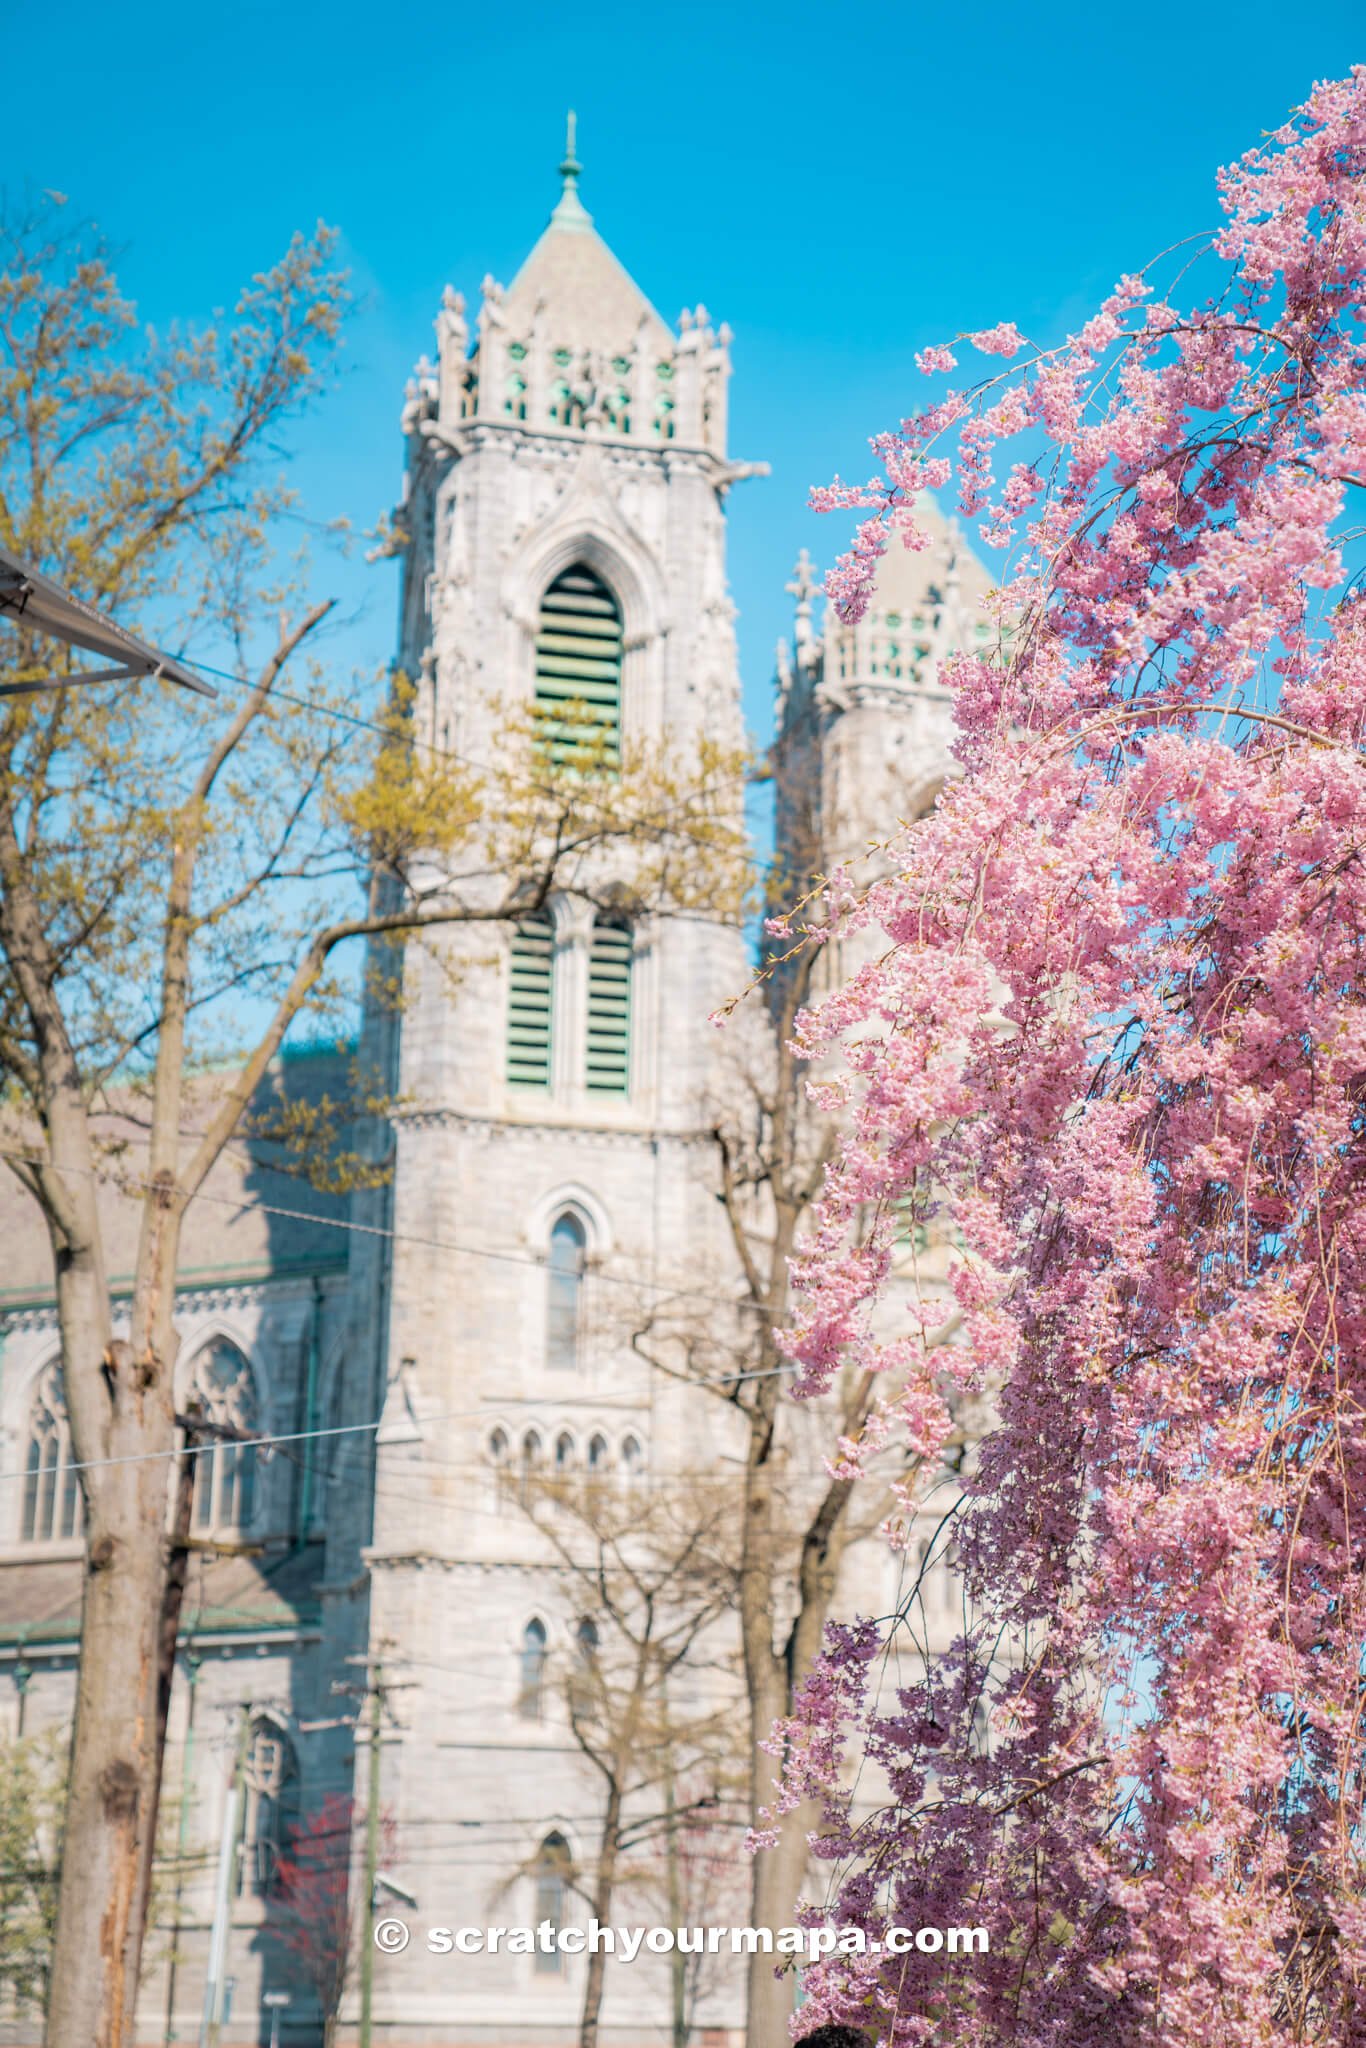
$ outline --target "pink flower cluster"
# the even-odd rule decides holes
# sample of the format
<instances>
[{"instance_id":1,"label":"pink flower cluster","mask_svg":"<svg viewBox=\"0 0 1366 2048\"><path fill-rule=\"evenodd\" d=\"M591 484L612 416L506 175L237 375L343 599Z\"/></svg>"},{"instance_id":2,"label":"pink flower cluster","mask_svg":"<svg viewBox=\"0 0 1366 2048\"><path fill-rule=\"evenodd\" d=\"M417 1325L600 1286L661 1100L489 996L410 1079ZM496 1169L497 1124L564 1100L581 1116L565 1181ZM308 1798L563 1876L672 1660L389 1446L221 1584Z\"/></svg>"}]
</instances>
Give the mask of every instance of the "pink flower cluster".
<instances>
[{"instance_id":1,"label":"pink flower cluster","mask_svg":"<svg viewBox=\"0 0 1366 2048\"><path fill-rule=\"evenodd\" d=\"M1347 580L1338 531L1366 458L1366 69L1317 89L1290 123L1221 177L1227 224L1204 260L1220 270L1204 303L1182 312L1130 277L1067 345L877 442L885 477L856 498L872 514L830 588L855 615L935 442L953 460L964 502L1002 545L1028 521L999 606L1004 655L953 666L962 776L896 848L895 873L828 906L833 931L872 933L871 962L800 1024L803 1049L848 1077L850 1130L797 1263L798 1317L786 1340L808 1395L848 1370L886 1375L878 1426L932 1473L965 1389L992 1415L954 1524L969 1605L952 1654L926 1665L898 1624L836 1631L785 1735L790 1800L820 1799L838 1916L855 1925L988 1924L990 1956L830 1959L808 1974L803 2028L825 2016L934 2048L1204 2048L1366 2042L1366 1664L1366 603ZM964 1341L947 1352L875 1314L908 1211L960 1244L951 1278ZM904 1651L897 1699L879 1697L875 1646ZM855 1820L846 1754L883 1802ZM974 342L1010 354L1022 345L1008 323ZM998 451L1023 434L1030 452L997 477Z\"/></svg>"}]
</instances>

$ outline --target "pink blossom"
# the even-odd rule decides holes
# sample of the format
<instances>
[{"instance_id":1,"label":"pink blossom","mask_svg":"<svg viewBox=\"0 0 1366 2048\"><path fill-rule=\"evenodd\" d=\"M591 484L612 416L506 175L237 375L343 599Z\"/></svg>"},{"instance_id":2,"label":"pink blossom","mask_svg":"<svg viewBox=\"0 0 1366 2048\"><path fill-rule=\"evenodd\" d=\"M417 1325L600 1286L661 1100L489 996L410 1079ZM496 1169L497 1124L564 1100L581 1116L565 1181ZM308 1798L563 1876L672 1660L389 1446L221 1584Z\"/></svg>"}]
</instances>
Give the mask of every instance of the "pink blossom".
<instances>
[{"instance_id":1,"label":"pink blossom","mask_svg":"<svg viewBox=\"0 0 1366 2048\"><path fill-rule=\"evenodd\" d=\"M923 374L929 375L939 372L950 372L958 367L956 359L947 345L940 344L932 346L916 354L915 359L916 367Z\"/></svg>"},{"instance_id":2,"label":"pink blossom","mask_svg":"<svg viewBox=\"0 0 1366 2048\"><path fill-rule=\"evenodd\" d=\"M1009 356L1018 352L1026 343L1013 322L1004 321L992 328L975 332L968 337L981 353Z\"/></svg>"},{"instance_id":3,"label":"pink blossom","mask_svg":"<svg viewBox=\"0 0 1366 2048\"><path fill-rule=\"evenodd\" d=\"M950 1522L965 1607L953 1649L930 1663L913 1654L923 1596L913 1549L903 1616L834 1631L781 1737L789 1805L816 1800L837 1917L878 1937L887 1925L984 1924L988 1956L830 1957L807 1973L802 2021L843 2020L901 2048L1295 2048L1366 2043L1366 1889L1360 1855L1366 1486L1366 766L1366 607L1344 558L1349 489L1366 449L1366 68L1331 83L1219 179L1227 223L1203 254L1179 251L1170 296L1128 276L1076 337L876 442L883 475L851 502L869 515L828 588L841 609L866 605L888 535L914 519L906 491L949 458L962 502L1011 553L999 602L1003 649L950 662L961 771L870 887L845 870L827 895L823 936L871 935L871 961L800 1021L797 1040L848 1129L793 1267L796 1313L781 1340L805 1396L849 1369L877 1374L882 1398L866 1433L831 1446L830 1470L879 1500L896 1453L892 1541L944 1489L943 1462L966 1400L990 1416ZM961 1342L930 1347L943 1297L891 1314L889 1238L865 1222L911 1195L949 1233ZM1006 322L971 339L989 354L1025 346ZM890 1698L875 1675L899 1648L905 1679ZM854 1812L854 1769L881 1802Z\"/></svg>"}]
</instances>

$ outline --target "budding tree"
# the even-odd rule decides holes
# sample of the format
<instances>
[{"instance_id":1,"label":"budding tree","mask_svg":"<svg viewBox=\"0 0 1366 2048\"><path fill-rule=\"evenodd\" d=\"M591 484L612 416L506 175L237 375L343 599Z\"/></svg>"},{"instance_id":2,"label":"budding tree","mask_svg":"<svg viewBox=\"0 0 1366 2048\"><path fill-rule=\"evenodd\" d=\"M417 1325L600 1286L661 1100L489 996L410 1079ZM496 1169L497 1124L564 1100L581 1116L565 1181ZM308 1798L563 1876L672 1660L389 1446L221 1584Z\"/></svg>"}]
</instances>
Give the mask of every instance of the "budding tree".
<instances>
[{"instance_id":1,"label":"budding tree","mask_svg":"<svg viewBox=\"0 0 1366 2048\"><path fill-rule=\"evenodd\" d=\"M792 1921L810 1860L807 1838L819 1815L809 1802L782 1802L783 1728L818 1656L851 1545L897 1514L909 1474L880 1461L879 1486L855 1503L854 1469L830 1454L832 1438L857 1442L887 1409L889 1387L859 1365L832 1377L816 1414L801 1414L787 1397L792 1375L782 1335L792 1315L791 1270L838 1142L838 1110L832 1102L812 1100L795 1043L798 1018L824 970L817 942L822 908L812 899L795 926L808 941L770 959L759 975L762 998L732 1005L706 1139L734 1275L734 1308L666 1294L641 1317L632 1339L638 1354L712 1410L711 1425L736 1458L737 1515L734 1594L747 1703L746 1809L753 1836L749 1924L774 1931ZM786 782L785 864L771 885L776 897L812 872L822 850L811 791L799 774ZM778 2039L792 2009L792 1986L761 1952L748 1965L747 2040L756 2048ZM936 1259L913 1258L904 1232L896 1254L900 1281L926 1303L925 1346L931 1352L954 1337L958 1316L936 1283ZM963 1414L922 1478L927 1496L960 1461L972 1422Z\"/></svg>"},{"instance_id":2,"label":"budding tree","mask_svg":"<svg viewBox=\"0 0 1366 2048\"><path fill-rule=\"evenodd\" d=\"M540 1534L574 1614L575 1657L556 1688L578 1750L602 1800L590 1856L568 1874L595 1921L607 1927L621 1891L662 1895L675 1917L684 1910L688 1876L704 1835L737 1818L734 1796L744 1751L735 1739L736 1680L725 1621L733 1601L736 1517L730 1486L710 1475L678 1470L627 1485L600 1474L522 1475L517 1497ZM580 2048L597 2048L607 1957L595 1949L587 1959L579 2035ZM674 1956L674 2038L684 2048L689 2004L697 1991L698 1968L681 1952Z\"/></svg>"},{"instance_id":3,"label":"budding tree","mask_svg":"<svg viewBox=\"0 0 1366 2048\"><path fill-rule=\"evenodd\" d=\"M275 473L282 433L327 379L347 301L328 230L301 238L245 289L231 318L204 332L141 333L98 237L52 201L0 227L0 538L88 602L236 676L208 703L152 682L9 696L0 728L0 1064L6 1081L3 1155L41 1212L51 1242L66 1396L87 1511L81 1657L48 2023L51 2040L110 2048L131 2038L190 1503L189 1459L177 1456L175 1288L181 1225L295 1020L333 995L350 947L425 928L474 920L495 930L565 887L592 893L605 843L632 844L634 888L645 903L709 898L739 851L731 820L738 762L632 754L607 764L588 745L560 760L514 720L494 767L425 746L412 734L403 682L366 717L366 685L327 674L321 658L330 606L279 555L290 498ZM111 1178L139 1203L141 1226L126 1316L111 1298L99 1187ZM22 628L0 640L7 682L62 673L70 654ZM104 1140L112 1089L123 1117L134 1103L147 1131L142 1158L114 1157ZM186 1114L189 1075L210 1054L220 1063L221 1087Z\"/></svg>"},{"instance_id":4,"label":"budding tree","mask_svg":"<svg viewBox=\"0 0 1366 2048\"><path fill-rule=\"evenodd\" d=\"M951 665L963 775L895 849L895 871L863 892L841 877L829 914L876 937L869 965L800 1024L805 1050L846 1065L853 1117L801 1255L790 1351L806 1396L849 1369L902 1375L904 1441L929 1457L952 1426L943 1380L1001 1391L957 1533L978 1622L891 1714L866 1706L885 1631L872 1622L836 1631L788 1729L788 1800L822 1799L839 1914L862 1927L985 1925L991 1953L832 1960L812 1975L815 2009L910 2046L1355 2042L1366 2023L1361 1861L1366 1173L1366 865L1366 613L1346 556L1366 465L1366 69L1326 86L1219 181L1227 223L1204 250L1183 249L1177 283L1131 275L1062 347L1034 347L1008 322L966 340L1014 367L946 395L877 443L884 478L821 497L870 511L830 591L855 616L883 549L917 542L915 496L957 474L963 510L1003 552L999 648ZM930 1357L916 1323L889 1338L869 1317L887 1284L893 1216L900 1202L951 1218L964 1240L951 1282L965 1319L963 1345ZM854 1834L842 1773L854 1754L882 1773L886 1806ZM994 1731L986 1748L971 1739L972 1705L985 1693ZM954 353L934 348L920 367L948 376Z\"/></svg>"}]
</instances>

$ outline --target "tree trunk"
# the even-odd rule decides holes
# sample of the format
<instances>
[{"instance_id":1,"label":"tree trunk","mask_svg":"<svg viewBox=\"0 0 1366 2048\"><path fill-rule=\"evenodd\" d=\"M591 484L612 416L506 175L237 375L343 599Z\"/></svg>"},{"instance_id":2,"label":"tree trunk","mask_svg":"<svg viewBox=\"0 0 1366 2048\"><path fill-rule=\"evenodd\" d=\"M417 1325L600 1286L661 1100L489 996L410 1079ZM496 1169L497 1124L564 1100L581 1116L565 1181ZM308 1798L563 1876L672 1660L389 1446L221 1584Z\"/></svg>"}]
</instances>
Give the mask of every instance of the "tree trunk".
<instances>
[{"instance_id":1,"label":"tree trunk","mask_svg":"<svg viewBox=\"0 0 1366 2048\"><path fill-rule=\"evenodd\" d=\"M751 1825L762 1826L761 1809L776 1810L784 1758L770 1754L762 1745L771 1740L775 1724L791 1713L796 1692L820 1649L833 1598L843 1546L849 1483L833 1481L803 1532L797 1579L797 1611L781 1649L775 1644L773 1616L783 1557L790 1554L792 1530L782 1528L772 1475L778 1384L775 1376L758 1382L763 1391L752 1412L741 1557L740 1620L751 1724ZM771 1822L778 1841L752 1858L751 1925L775 1931L792 1923L808 1864L807 1839L820 1817L808 1802ZM747 2048L783 2048L795 2000L791 1973L776 1974L773 1957L757 1953L748 1961Z\"/></svg>"},{"instance_id":2,"label":"tree trunk","mask_svg":"<svg viewBox=\"0 0 1366 2048\"><path fill-rule=\"evenodd\" d=\"M614 1780L609 1787L600 1840L597 1880L593 1888L590 1903L592 1917L603 1927L610 1919L614 1889L622 1806L620 1787ZM599 1948L588 1955L580 2030L580 2048L597 2048L600 2012L605 1983L606 1954Z\"/></svg>"},{"instance_id":3,"label":"tree trunk","mask_svg":"<svg viewBox=\"0 0 1366 2048\"><path fill-rule=\"evenodd\" d=\"M85 1378L87 1395L104 1402L107 1418L95 1457L114 1461L84 1475L87 1529L81 1624L81 1645L65 1830L65 1857L51 1970L47 2031L48 2048L125 2048L132 2035L160 1769L159 1750L162 1612L167 1563L167 1502L172 1460L148 1454L173 1449L173 1423L169 1387L137 1365L130 1346L107 1338L108 1298L81 1270L59 1272L59 1300L68 1385ZM91 1455L87 1432L77 1430L73 1402L73 1445L83 1460Z\"/></svg>"},{"instance_id":4,"label":"tree trunk","mask_svg":"<svg viewBox=\"0 0 1366 2048\"><path fill-rule=\"evenodd\" d=\"M177 1345L171 1320L180 1216L171 1195L145 1203L129 1341L113 1339L91 1178L88 1252L75 1252L68 1232L57 1246L58 1304L73 1450L85 1469L86 1539L79 1663L61 1883L46 2027L49 2048L128 2048L132 2041L156 1830L164 1744L183 1574L171 1569L172 1541L183 1541L188 1505L188 1475L177 1471L172 1376ZM175 1527L167 1528L174 1480Z\"/></svg>"},{"instance_id":5,"label":"tree trunk","mask_svg":"<svg viewBox=\"0 0 1366 2048\"><path fill-rule=\"evenodd\" d=\"M794 1924L794 1904L802 1890L808 1861L807 1837L818 1819L810 1805L805 1805L782 1817L777 1845L754 1858L752 1925L776 1929ZM747 2042L754 2048L787 2048L789 2021L795 2006L795 1985L789 1958L788 1967L779 1975L773 1958L757 1954L749 1961Z\"/></svg>"},{"instance_id":6,"label":"tree trunk","mask_svg":"<svg viewBox=\"0 0 1366 2048\"><path fill-rule=\"evenodd\" d=\"M760 1380L758 1406L752 1415L741 1548L739 1606L751 1734L750 1825L762 1826L761 1811L776 1800L782 1762L761 1748L790 1706L786 1672L774 1646L773 1603L778 1560L771 1464L776 1382ZM776 1975L773 1957L758 1952L748 1961L747 2048L776 2048L787 2040L787 2021L792 2009L792 1987ZM787 1890L793 1856L785 1851L785 1828L778 1848L757 1853L751 1864L751 1926L772 1931L789 1922L801 1871Z\"/></svg>"}]
</instances>

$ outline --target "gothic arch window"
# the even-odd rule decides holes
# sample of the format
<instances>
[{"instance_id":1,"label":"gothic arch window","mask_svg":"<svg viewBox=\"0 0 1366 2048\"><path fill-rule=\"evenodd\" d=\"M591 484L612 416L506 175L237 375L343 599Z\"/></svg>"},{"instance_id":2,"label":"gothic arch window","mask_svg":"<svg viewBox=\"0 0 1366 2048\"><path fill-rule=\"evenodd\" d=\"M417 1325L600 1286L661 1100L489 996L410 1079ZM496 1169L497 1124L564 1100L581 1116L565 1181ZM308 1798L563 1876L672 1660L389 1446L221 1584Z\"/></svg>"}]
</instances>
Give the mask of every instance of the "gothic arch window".
<instances>
[{"instance_id":1,"label":"gothic arch window","mask_svg":"<svg viewBox=\"0 0 1366 2048\"><path fill-rule=\"evenodd\" d=\"M548 1835L541 1844L534 1871L535 1891L533 1922L536 1926L547 1920L556 1933L564 1925L568 1903L572 1861L568 1843L560 1832L556 1831ZM557 1944L551 1943L548 1953L536 1952L534 1966L536 1974L557 1974L562 1968L562 1958Z\"/></svg>"},{"instance_id":2,"label":"gothic arch window","mask_svg":"<svg viewBox=\"0 0 1366 2048\"><path fill-rule=\"evenodd\" d=\"M600 1475L607 1467L609 1451L606 1438L599 1432L593 1435L588 1445L587 1464L590 1475Z\"/></svg>"},{"instance_id":3,"label":"gothic arch window","mask_svg":"<svg viewBox=\"0 0 1366 2048\"><path fill-rule=\"evenodd\" d=\"M548 1655L548 1639L545 1625L534 1616L524 1627L519 1657L518 1713L522 1719L538 1721L543 1717L545 1698L545 1672Z\"/></svg>"},{"instance_id":4,"label":"gothic arch window","mask_svg":"<svg viewBox=\"0 0 1366 2048\"><path fill-rule=\"evenodd\" d=\"M522 422L527 418L527 384L525 378L518 374L514 373L507 378L505 386L504 413Z\"/></svg>"},{"instance_id":5,"label":"gothic arch window","mask_svg":"<svg viewBox=\"0 0 1366 2048\"><path fill-rule=\"evenodd\" d=\"M270 1716L259 1716L251 1723L243 1771L243 1799L241 1831L238 1844L237 1887L239 1893L266 1895L275 1889L279 1859L287 1845L289 1828L297 1816L297 1772L292 1746L282 1727Z\"/></svg>"},{"instance_id":6,"label":"gothic arch window","mask_svg":"<svg viewBox=\"0 0 1366 2048\"><path fill-rule=\"evenodd\" d=\"M535 714L544 744L553 763L569 762L613 771L619 766L623 643L623 622L619 603L602 579L584 563L575 564L556 577L542 597L535 648Z\"/></svg>"},{"instance_id":7,"label":"gothic arch window","mask_svg":"<svg viewBox=\"0 0 1366 2048\"><path fill-rule=\"evenodd\" d=\"M218 1529L241 1531L250 1526L255 1508L257 1451L254 1445L221 1440L207 1442L196 1451L193 1526L201 1532ZM206 1345L194 1360L191 1377L190 1402L209 1422L246 1433L260 1432L260 1414L254 1378L248 1359L235 1345L223 1338Z\"/></svg>"},{"instance_id":8,"label":"gothic arch window","mask_svg":"<svg viewBox=\"0 0 1366 2048\"><path fill-rule=\"evenodd\" d=\"M582 1320L583 1277L586 1263L587 1241L584 1225L572 1211L565 1210L555 1220L550 1233L547 1285L546 1363L553 1368L574 1369L578 1362Z\"/></svg>"},{"instance_id":9,"label":"gothic arch window","mask_svg":"<svg viewBox=\"0 0 1366 2048\"><path fill-rule=\"evenodd\" d=\"M495 1510L501 1509L509 1489L510 1467L510 1443L506 1432L500 1427L494 1429L489 1436L487 1447L487 1455L493 1470L494 1489L493 1494Z\"/></svg>"},{"instance_id":10,"label":"gothic arch window","mask_svg":"<svg viewBox=\"0 0 1366 2048\"><path fill-rule=\"evenodd\" d=\"M554 987L554 933L550 917L540 912L521 921L513 934L510 952L510 977L506 1057L508 1083L515 1087L545 1091L550 1089Z\"/></svg>"},{"instance_id":11,"label":"gothic arch window","mask_svg":"<svg viewBox=\"0 0 1366 2048\"><path fill-rule=\"evenodd\" d=\"M604 400L604 410L609 428L615 435L630 436L630 401L627 389L622 385L608 391Z\"/></svg>"},{"instance_id":12,"label":"gothic arch window","mask_svg":"<svg viewBox=\"0 0 1366 2048\"><path fill-rule=\"evenodd\" d=\"M81 1530L83 1503L78 1472L74 1466L68 1415L63 1392L60 1363L54 1360L39 1377L30 1408L25 1473L22 1531L23 1542L43 1542L72 1537Z\"/></svg>"},{"instance_id":13,"label":"gothic arch window","mask_svg":"<svg viewBox=\"0 0 1366 2048\"><path fill-rule=\"evenodd\" d=\"M586 1085L589 1094L623 1096L629 1092L631 991L633 942L630 927L622 920L600 918L594 925L590 947L587 1026Z\"/></svg>"},{"instance_id":14,"label":"gothic arch window","mask_svg":"<svg viewBox=\"0 0 1366 2048\"><path fill-rule=\"evenodd\" d=\"M566 379L561 376L552 387L549 408L549 418L552 423L564 427L574 427L582 424L581 410Z\"/></svg>"},{"instance_id":15,"label":"gothic arch window","mask_svg":"<svg viewBox=\"0 0 1366 2048\"><path fill-rule=\"evenodd\" d=\"M554 1461L557 1473L565 1473L571 1469L575 1461L575 1447L573 1438L568 1431L562 1431L556 1440Z\"/></svg>"},{"instance_id":16,"label":"gothic arch window","mask_svg":"<svg viewBox=\"0 0 1366 2048\"><path fill-rule=\"evenodd\" d=\"M572 1718L580 1722L592 1718L600 1698L599 1669L600 1635L596 1622L588 1615L579 1619L574 1632L574 1666L569 1678L568 1701Z\"/></svg>"},{"instance_id":17,"label":"gothic arch window","mask_svg":"<svg viewBox=\"0 0 1366 2048\"><path fill-rule=\"evenodd\" d=\"M644 1467L644 1453L639 1440L633 1435L628 1435L621 1444L620 1462L621 1470L629 1482L643 1475Z\"/></svg>"},{"instance_id":18,"label":"gothic arch window","mask_svg":"<svg viewBox=\"0 0 1366 2048\"><path fill-rule=\"evenodd\" d=\"M528 1429L523 1437L520 1452L518 1480L518 1496L524 1505L530 1500L534 1483L542 1468L544 1448L541 1436L536 1429Z\"/></svg>"}]
</instances>

